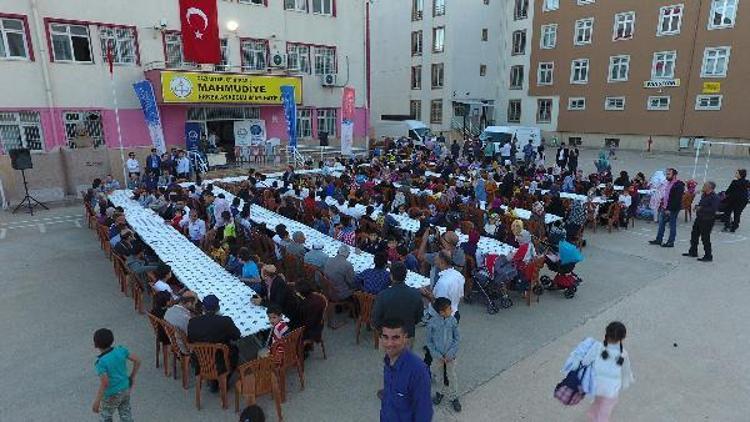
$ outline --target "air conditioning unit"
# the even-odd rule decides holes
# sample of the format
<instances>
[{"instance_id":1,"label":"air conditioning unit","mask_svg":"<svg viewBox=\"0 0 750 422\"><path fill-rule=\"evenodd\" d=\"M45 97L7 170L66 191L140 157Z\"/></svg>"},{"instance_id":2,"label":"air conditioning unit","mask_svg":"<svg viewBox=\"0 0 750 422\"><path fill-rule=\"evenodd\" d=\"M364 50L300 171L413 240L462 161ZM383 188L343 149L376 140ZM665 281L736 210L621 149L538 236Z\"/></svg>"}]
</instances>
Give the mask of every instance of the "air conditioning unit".
<instances>
[{"instance_id":1,"label":"air conditioning unit","mask_svg":"<svg viewBox=\"0 0 750 422\"><path fill-rule=\"evenodd\" d=\"M270 65L271 68L286 68L287 66L287 58L286 54L276 51L278 52L274 52L271 56Z\"/></svg>"},{"instance_id":2,"label":"air conditioning unit","mask_svg":"<svg viewBox=\"0 0 750 422\"><path fill-rule=\"evenodd\" d=\"M327 86L331 87L336 86L337 82L337 75L335 74L324 74L321 79L321 82L322 86Z\"/></svg>"}]
</instances>

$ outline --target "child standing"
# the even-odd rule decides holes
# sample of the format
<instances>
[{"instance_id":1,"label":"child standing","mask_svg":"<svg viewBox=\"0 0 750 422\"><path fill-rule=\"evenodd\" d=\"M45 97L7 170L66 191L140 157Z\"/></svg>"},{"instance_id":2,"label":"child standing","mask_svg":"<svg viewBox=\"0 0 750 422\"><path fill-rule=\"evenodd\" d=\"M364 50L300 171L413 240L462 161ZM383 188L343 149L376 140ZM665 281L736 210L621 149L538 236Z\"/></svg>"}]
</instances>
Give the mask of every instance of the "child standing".
<instances>
[{"instance_id":1,"label":"child standing","mask_svg":"<svg viewBox=\"0 0 750 422\"><path fill-rule=\"evenodd\" d=\"M634 380L628 355L624 349L622 343L626 336L626 327L620 322L612 322L606 328L604 343L597 344L597 350L601 351L593 362L593 368L595 399L587 414L589 421L594 422L608 422L614 407L617 403L620 391L629 387Z\"/></svg>"},{"instance_id":2,"label":"child standing","mask_svg":"<svg viewBox=\"0 0 750 422\"><path fill-rule=\"evenodd\" d=\"M116 409L122 422L132 422L130 399L130 392L134 384L134 380L140 365L140 359L131 353L123 346L112 347L114 340L113 333L108 329L104 328L96 331L93 338L95 347L100 353L95 363L96 372L100 379L100 385L92 407L93 413L99 413L101 422L111 422ZM127 373L127 360L132 362L133 368L129 376Z\"/></svg>"},{"instance_id":3,"label":"child standing","mask_svg":"<svg viewBox=\"0 0 750 422\"><path fill-rule=\"evenodd\" d=\"M457 379L455 369L456 358L459 348L460 337L458 329L458 322L452 314L451 301L443 296L434 300L433 307L438 311L440 318L431 318L427 326L426 340L428 349L432 357L431 370L433 381L438 381L440 385L440 392L436 392L432 402L438 406L447 394L455 412L461 412L461 406L457 394ZM448 387L443 381L444 369L448 382Z\"/></svg>"}]
</instances>

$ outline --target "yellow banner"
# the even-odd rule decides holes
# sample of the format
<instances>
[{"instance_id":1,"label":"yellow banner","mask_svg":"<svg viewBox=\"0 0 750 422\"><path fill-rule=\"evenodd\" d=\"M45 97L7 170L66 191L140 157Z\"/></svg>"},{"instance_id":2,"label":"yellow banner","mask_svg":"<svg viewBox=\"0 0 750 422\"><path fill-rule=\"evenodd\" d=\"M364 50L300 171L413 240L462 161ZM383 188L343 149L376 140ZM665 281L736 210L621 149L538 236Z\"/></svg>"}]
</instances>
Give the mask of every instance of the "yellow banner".
<instances>
[{"instance_id":1,"label":"yellow banner","mask_svg":"<svg viewBox=\"0 0 750 422\"><path fill-rule=\"evenodd\" d=\"M719 82L704 82L703 84L703 88L702 93L705 94L717 94L721 92L721 83Z\"/></svg>"},{"instance_id":2,"label":"yellow banner","mask_svg":"<svg viewBox=\"0 0 750 422\"><path fill-rule=\"evenodd\" d=\"M298 77L272 76L259 76L230 74L187 72L163 71L161 75L163 102L168 103L221 103L244 104L282 104L280 87L284 85L290 85L295 87L295 98L298 104L302 104L302 78Z\"/></svg>"}]
</instances>

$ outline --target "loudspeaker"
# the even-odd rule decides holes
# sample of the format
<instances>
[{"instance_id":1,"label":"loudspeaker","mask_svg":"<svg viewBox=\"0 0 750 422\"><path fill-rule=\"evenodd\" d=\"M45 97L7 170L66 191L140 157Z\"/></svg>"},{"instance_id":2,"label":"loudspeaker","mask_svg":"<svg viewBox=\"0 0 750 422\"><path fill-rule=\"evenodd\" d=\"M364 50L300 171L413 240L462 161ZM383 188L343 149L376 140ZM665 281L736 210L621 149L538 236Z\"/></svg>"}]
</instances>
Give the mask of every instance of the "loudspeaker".
<instances>
[{"instance_id":1,"label":"loudspeaker","mask_svg":"<svg viewBox=\"0 0 750 422\"><path fill-rule=\"evenodd\" d=\"M9 156L10 154L12 168L16 170L24 170L33 168L31 157L30 150L26 148L20 148L16 149L9 150Z\"/></svg>"},{"instance_id":2,"label":"loudspeaker","mask_svg":"<svg viewBox=\"0 0 750 422\"><path fill-rule=\"evenodd\" d=\"M328 138L328 132L324 131L320 131L318 132L320 144L321 148L329 145Z\"/></svg>"}]
</instances>

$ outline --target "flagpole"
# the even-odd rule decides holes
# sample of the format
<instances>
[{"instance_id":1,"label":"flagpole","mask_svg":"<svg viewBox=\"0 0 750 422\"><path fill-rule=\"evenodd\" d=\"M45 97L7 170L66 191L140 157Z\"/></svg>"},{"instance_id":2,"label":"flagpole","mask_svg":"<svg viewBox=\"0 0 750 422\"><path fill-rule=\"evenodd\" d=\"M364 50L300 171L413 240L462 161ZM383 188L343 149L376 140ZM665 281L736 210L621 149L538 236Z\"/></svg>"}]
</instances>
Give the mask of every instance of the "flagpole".
<instances>
[{"instance_id":1,"label":"flagpole","mask_svg":"<svg viewBox=\"0 0 750 422\"><path fill-rule=\"evenodd\" d=\"M109 63L110 78L116 124L118 136L118 140L123 171L124 188L127 186L128 180L127 168L124 153L124 148L122 138L122 134L119 111L119 107L116 94L116 88L113 63L113 57L112 46L108 45L107 59Z\"/></svg>"}]
</instances>

